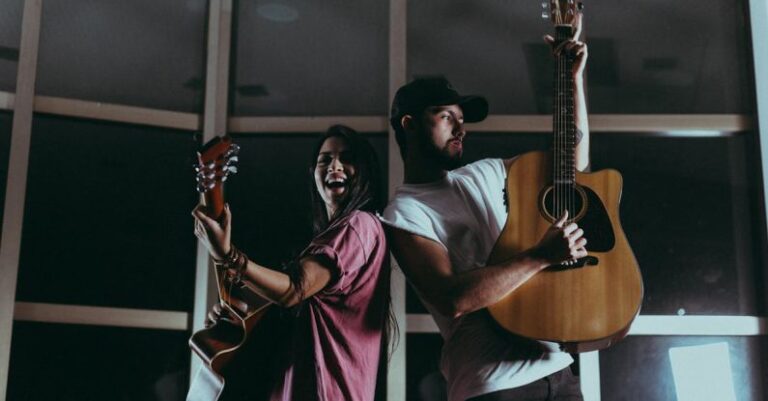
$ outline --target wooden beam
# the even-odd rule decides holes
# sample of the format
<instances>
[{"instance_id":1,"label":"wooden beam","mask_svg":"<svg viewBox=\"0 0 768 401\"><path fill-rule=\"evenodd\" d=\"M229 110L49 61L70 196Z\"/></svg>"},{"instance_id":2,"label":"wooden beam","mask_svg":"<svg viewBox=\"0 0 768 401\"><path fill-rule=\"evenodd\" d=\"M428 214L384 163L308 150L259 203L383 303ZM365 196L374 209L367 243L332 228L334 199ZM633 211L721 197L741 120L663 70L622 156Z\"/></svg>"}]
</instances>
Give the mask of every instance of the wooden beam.
<instances>
[{"instance_id":1,"label":"wooden beam","mask_svg":"<svg viewBox=\"0 0 768 401\"><path fill-rule=\"evenodd\" d=\"M758 127L755 116L742 114L651 115L643 114L591 114L590 127L593 133L670 133L674 135L688 136L705 135L704 133L749 131ZM189 130L202 130L201 116L197 114L145 108L46 96L35 96L35 112L67 116ZM390 130L388 118L384 116L279 116L247 117L230 117L226 125L229 132L248 134L298 134L310 132L324 132L328 126L338 123L346 124L361 132L384 132ZM551 115L491 115L484 122L468 125L469 132L520 133L551 133ZM0 91L0 109L12 110L15 97L13 93ZM392 143L395 159L389 163L401 164L396 144ZM221 121L211 131L222 130Z\"/></svg>"},{"instance_id":2,"label":"wooden beam","mask_svg":"<svg viewBox=\"0 0 768 401\"><path fill-rule=\"evenodd\" d=\"M15 99L15 94L13 93L0 91L0 110L13 110Z\"/></svg>"},{"instance_id":3,"label":"wooden beam","mask_svg":"<svg viewBox=\"0 0 768 401\"><path fill-rule=\"evenodd\" d=\"M229 131L236 133L259 134L288 133L325 132L329 126L336 124L345 124L360 132L385 132L390 128L386 118L378 116L308 116L304 117L233 117L229 119Z\"/></svg>"},{"instance_id":4,"label":"wooden beam","mask_svg":"<svg viewBox=\"0 0 768 401\"><path fill-rule=\"evenodd\" d=\"M161 127L195 131L201 128L201 116L197 114L113 104L106 103L45 96L36 96L34 110L39 113L45 113L73 117L110 121L133 124L140 124Z\"/></svg>"},{"instance_id":5,"label":"wooden beam","mask_svg":"<svg viewBox=\"0 0 768 401\"><path fill-rule=\"evenodd\" d=\"M97 102L47 96L34 96L34 112L71 117L155 126L169 128L196 131L201 129L201 115L194 113L188 113ZM15 99L14 93L0 91L0 110L13 110Z\"/></svg>"},{"instance_id":6,"label":"wooden beam","mask_svg":"<svg viewBox=\"0 0 768 401\"><path fill-rule=\"evenodd\" d=\"M186 331L188 327L189 314L185 312L149 310L71 305L40 303L17 302L15 306L15 320L37 322L122 327Z\"/></svg>"},{"instance_id":7,"label":"wooden beam","mask_svg":"<svg viewBox=\"0 0 768 401\"><path fill-rule=\"evenodd\" d=\"M42 0L26 0L24 6L17 80L14 108L2 229L2 240L0 244L0 400L6 399L15 300L21 242L32 124L34 96L42 4Z\"/></svg>"},{"instance_id":8,"label":"wooden beam","mask_svg":"<svg viewBox=\"0 0 768 401\"><path fill-rule=\"evenodd\" d=\"M592 114L588 117L590 121L590 131L594 133L606 132L611 133L652 133L675 132L736 132L749 130L754 128L754 117L750 115L731 114L711 115L625 115ZM552 133L552 117L547 115L492 115L481 123L467 125L469 132L529 132Z\"/></svg>"},{"instance_id":9,"label":"wooden beam","mask_svg":"<svg viewBox=\"0 0 768 401\"><path fill-rule=\"evenodd\" d=\"M701 115L618 115L592 114L590 118L590 130L596 133L647 133L692 136L703 135L710 136L720 132L743 132L755 128L754 116L737 114ZM316 117L230 117L230 132L255 134L323 132L330 125L336 123L345 123L361 131L389 131L389 122L387 117L375 116L328 116ZM517 133L552 133L551 115L492 115L482 122L466 126L469 132L498 133L502 134ZM393 139L389 162L397 170L402 163L397 146ZM401 183L401 177L396 176L394 182Z\"/></svg>"},{"instance_id":10,"label":"wooden beam","mask_svg":"<svg viewBox=\"0 0 768 401\"><path fill-rule=\"evenodd\" d=\"M388 367L387 388L387 397L389 401L402 400L406 399L406 348L408 323L406 317L405 297L406 289L406 281L401 269L396 264L395 258L391 258L392 263L391 284L391 294L393 313L401 334L398 346L392 354ZM393 99L397 89L407 82L407 0L390 0L389 31L389 100ZM403 164L393 131L389 125L388 118L389 110L386 110L385 118L380 123L388 133L388 192L390 199L394 194L396 188L403 182Z\"/></svg>"},{"instance_id":11,"label":"wooden beam","mask_svg":"<svg viewBox=\"0 0 768 401\"><path fill-rule=\"evenodd\" d=\"M233 3L232 0L210 0L209 5L205 100L205 106L203 118L203 142L208 141L216 136L225 134L227 129L227 99ZM196 258L195 296L192 317L192 331L203 329L208 310L218 298L218 292L214 275L207 250L202 243L198 242ZM194 377L201 365L200 359L193 353L191 353L190 377Z\"/></svg>"},{"instance_id":12,"label":"wooden beam","mask_svg":"<svg viewBox=\"0 0 768 401\"><path fill-rule=\"evenodd\" d=\"M768 3L764 0L749 0L749 13L751 20L750 26L752 31L751 35L756 88L755 88L757 108L760 154L761 152L762 170L763 216L768 216ZM768 267L763 265L764 288L768 287ZM761 251L764 257L768 257L768 250L763 243ZM765 292L762 304L768 307L768 292ZM768 225L761 227L763 234L762 238L766 238L765 236L768 231ZM768 224L768 218L764 222Z\"/></svg>"}]
</instances>

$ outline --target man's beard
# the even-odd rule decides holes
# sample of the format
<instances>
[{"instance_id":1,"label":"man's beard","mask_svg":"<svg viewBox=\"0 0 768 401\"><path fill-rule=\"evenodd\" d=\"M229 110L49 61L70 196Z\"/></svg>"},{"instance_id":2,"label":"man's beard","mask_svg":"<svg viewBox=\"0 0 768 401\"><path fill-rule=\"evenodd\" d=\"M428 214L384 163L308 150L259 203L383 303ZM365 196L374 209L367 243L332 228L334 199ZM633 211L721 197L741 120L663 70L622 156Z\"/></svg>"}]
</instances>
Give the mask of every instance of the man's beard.
<instances>
[{"instance_id":1,"label":"man's beard","mask_svg":"<svg viewBox=\"0 0 768 401\"><path fill-rule=\"evenodd\" d=\"M422 150L422 154L427 158L436 162L439 167L445 170L452 170L462 166L463 165L462 152L458 152L457 154L451 154L450 149L450 143L448 143L442 148L438 148L435 144L430 141L426 141L421 143Z\"/></svg>"}]
</instances>

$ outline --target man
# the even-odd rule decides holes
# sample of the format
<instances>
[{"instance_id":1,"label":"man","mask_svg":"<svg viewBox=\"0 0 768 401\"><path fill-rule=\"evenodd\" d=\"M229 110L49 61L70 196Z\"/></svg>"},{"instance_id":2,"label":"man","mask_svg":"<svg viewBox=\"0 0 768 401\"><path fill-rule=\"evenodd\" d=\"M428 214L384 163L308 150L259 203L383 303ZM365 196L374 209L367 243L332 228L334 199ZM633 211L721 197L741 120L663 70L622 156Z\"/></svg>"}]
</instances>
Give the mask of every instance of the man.
<instances>
[{"instance_id":1,"label":"man","mask_svg":"<svg viewBox=\"0 0 768 401\"><path fill-rule=\"evenodd\" d=\"M548 266L587 256L583 231L575 224L566 224L567 213L548 230L537 245L502 263L486 266L486 261L506 221L503 194L506 172L513 160L485 159L460 168L466 123L482 121L488 114L488 102L480 96L460 96L446 79L417 79L398 90L392 105L390 121L395 131L405 168L405 178L384 214L392 251L402 269L437 323L444 341L440 369L446 379L449 401L539 399L582 400L578 380L567 368L573 361L570 355L559 350L556 344L538 342L513 336L498 329L483 310ZM572 40L553 47L555 53L568 52L574 59L574 105L579 144L577 148L577 168L584 170L588 164L588 129L582 77L587 55L586 44ZM546 41L553 45L554 39L546 36Z\"/></svg>"}]
</instances>

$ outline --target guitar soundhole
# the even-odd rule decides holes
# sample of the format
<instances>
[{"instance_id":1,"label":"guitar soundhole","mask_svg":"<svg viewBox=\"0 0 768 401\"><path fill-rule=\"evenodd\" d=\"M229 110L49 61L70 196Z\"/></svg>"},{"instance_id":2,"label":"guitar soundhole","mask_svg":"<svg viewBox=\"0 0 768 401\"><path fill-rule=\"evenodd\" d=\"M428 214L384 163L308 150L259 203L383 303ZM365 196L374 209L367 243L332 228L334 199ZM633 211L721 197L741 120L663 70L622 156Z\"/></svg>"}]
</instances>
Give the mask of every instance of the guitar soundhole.
<instances>
[{"instance_id":1,"label":"guitar soundhole","mask_svg":"<svg viewBox=\"0 0 768 401\"><path fill-rule=\"evenodd\" d=\"M541 193L539 207L544 217L548 220L553 223L558 220L564 211L568 209L569 217L568 222L578 221L585 216L589 203L587 195L582 187L577 185L570 186L562 185L556 191L554 186L549 186Z\"/></svg>"},{"instance_id":2,"label":"guitar soundhole","mask_svg":"<svg viewBox=\"0 0 768 401\"><path fill-rule=\"evenodd\" d=\"M552 223L557 220L556 216L560 216L562 211L569 210L569 215L574 216L572 210L577 211L574 217L569 217L568 222L577 222L580 228L584 229L584 235L588 241L587 248L588 252L609 252L615 245L616 239L610 219L604 205L596 193L591 188L577 185L572 189L569 197L563 197L564 200L555 201L554 190L553 186L546 187L540 194L539 206L542 216ZM597 260L591 260L578 261L582 267L597 263Z\"/></svg>"}]
</instances>

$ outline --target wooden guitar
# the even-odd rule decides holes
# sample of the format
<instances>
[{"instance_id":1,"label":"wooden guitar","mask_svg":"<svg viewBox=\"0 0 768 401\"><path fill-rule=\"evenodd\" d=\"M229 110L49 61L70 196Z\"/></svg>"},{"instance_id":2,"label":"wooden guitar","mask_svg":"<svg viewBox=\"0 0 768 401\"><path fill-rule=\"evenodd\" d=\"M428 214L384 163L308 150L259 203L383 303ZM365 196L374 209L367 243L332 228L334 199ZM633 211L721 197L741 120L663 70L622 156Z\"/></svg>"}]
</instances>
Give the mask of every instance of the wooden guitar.
<instances>
[{"instance_id":1,"label":"wooden guitar","mask_svg":"<svg viewBox=\"0 0 768 401\"><path fill-rule=\"evenodd\" d=\"M532 339L556 342L569 352L581 352L606 348L626 335L632 322L639 312L643 295L643 284L638 265L619 221L619 205L622 188L622 177L618 171L610 169L592 173L577 172L575 161L576 135L573 94L572 57L564 54L556 56L553 127L554 139L552 152L531 152L518 157L509 168L506 187L509 213L505 227L491 254L488 264L498 263L536 245L550 226L568 210L570 222L575 222L586 232L588 256L575 261L548 267L488 308L493 319L509 332ZM550 15L556 30L556 44L573 37L580 7L572 0L550 0Z\"/></svg>"},{"instance_id":2,"label":"wooden guitar","mask_svg":"<svg viewBox=\"0 0 768 401\"><path fill-rule=\"evenodd\" d=\"M253 329L263 318L271 302L259 296L243 284L234 284L231 279L221 272L216 271L216 279L221 307L228 318L218 320L214 325L196 332L190 338L189 345L203 361L203 366L191 383L186 401L213 401L224 399L225 390L231 391L230 379L232 375L229 371ZM223 183L229 175L237 171L235 165L239 147L232 143L230 136L213 138L198 152L197 181L203 204L208 208L210 215L220 219L224 211Z\"/></svg>"}]
</instances>

